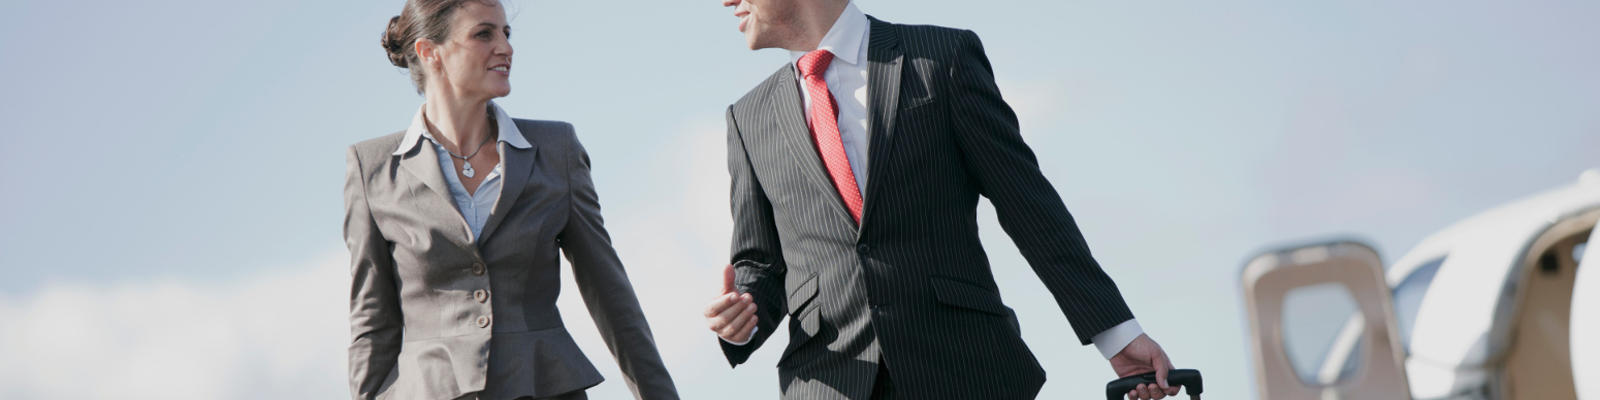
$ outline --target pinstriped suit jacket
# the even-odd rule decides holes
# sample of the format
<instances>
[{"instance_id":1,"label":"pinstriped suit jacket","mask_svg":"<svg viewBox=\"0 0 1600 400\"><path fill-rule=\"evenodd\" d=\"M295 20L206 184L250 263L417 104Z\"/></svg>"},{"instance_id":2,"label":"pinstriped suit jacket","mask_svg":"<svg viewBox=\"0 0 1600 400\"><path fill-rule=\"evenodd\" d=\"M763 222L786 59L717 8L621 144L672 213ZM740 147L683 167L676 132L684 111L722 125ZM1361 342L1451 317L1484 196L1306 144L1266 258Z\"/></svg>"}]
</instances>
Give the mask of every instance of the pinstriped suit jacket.
<instances>
[{"instance_id":1,"label":"pinstriped suit jacket","mask_svg":"<svg viewBox=\"0 0 1600 400\"><path fill-rule=\"evenodd\" d=\"M790 339L778 363L784 399L867 399L880 362L886 362L897 391L909 398L1002 399L1035 397L1045 373L1022 340L1014 312L1002 302L977 233L976 206L980 195L991 199L1002 225L1050 291L1084 345L1095 334L1133 318L1117 288L1096 263L1074 221L1020 136L1014 113L1002 99L978 37L970 31L888 23L872 18L868 58L869 177L860 227L851 219L822 165L804 119L800 93L792 70L787 64L730 107L727 114L733 229L732 258L739 290L754 294L760 319L758 333L744 346L721 343L727 359L736 366L765 342L781 318L788 316Z\"/></svg>"}]
</instances>

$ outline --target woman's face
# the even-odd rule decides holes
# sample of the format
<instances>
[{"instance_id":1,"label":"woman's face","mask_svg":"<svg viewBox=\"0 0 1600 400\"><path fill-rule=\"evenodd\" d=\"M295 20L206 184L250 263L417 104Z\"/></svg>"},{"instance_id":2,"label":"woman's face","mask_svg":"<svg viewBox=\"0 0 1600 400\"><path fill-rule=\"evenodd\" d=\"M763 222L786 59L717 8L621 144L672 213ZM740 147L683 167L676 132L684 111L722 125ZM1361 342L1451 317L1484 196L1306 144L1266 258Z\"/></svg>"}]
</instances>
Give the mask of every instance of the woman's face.
<instances>
[{"instance_id":1,"label":"woman's face","mask_svg":"<svg viewBox=\"0 0 1600 400\"><path fill-rule=\"evenodd\" d=\"M505 12L498 2L474 2L466 3L451 15L450 31L443 42L438 44L435 50L437 60L428 64L431 69L430 86L444 85L443 89L461 98L485 100L508 95L510 91L509 77L513 51L508 40L512 31L506 22Z\"/></svg>"}]
</instances>

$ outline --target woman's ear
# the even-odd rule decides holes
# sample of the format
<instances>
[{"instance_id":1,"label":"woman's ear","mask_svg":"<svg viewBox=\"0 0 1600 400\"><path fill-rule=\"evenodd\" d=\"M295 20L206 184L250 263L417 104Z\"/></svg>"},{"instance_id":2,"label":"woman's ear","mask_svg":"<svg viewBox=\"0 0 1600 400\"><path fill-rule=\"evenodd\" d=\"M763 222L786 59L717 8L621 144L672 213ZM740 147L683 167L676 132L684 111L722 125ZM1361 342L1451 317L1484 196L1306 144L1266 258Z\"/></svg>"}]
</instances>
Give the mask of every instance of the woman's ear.
<instances>
[{"instance_id":1,"label":"woman's ear","mask_svg":"<svg viewBox=\"0 0 1600 400\"><path fill-rule=\"evenodd\" d=\"M438 45L432 41L426 38L417 38L413 43L414 50L418 57L418 60L426 69L431 70L438 60Z\"/></svg>"}]
</instances>

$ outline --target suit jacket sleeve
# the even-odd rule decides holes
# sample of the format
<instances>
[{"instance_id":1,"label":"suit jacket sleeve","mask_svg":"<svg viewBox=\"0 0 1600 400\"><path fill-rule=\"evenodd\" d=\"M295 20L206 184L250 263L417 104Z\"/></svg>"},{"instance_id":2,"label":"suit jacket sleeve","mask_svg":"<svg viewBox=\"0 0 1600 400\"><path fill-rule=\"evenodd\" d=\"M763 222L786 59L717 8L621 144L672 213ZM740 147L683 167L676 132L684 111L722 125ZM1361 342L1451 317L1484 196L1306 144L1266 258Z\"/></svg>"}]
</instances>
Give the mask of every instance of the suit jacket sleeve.
<instances>
[{"instance_id":1,"label":"suit jacket sleeve","mask_svg":"<svg viewBox=\"0 0 1600 400\"><path fill-rule=\"evenodd\" d=\"M345 211L344 230L345 240L350 253L352 273L350 300L351 341L348 351L348 364L351 393L354 399L373 399L384 389L394 374L402 340L403 319L400 312L394 263L389 244L379 230L369 208L365 190L366 175L362 169L358 154L353 146L347 154L347 178L344 188Z\"/></svg>"},{"instance_id":2,"label":"suit jacket sleeve","mask_svg":"<svg viewBox=\"0 0 1600 400\"><path fill-rule=\"evenodd\" d=\"M1081 343L1088 344L1094 335L1132 318L1132 314L1114 283L1094 260L1082 235L1058 194L1040 171L1035 156L1022 139L1015 114L1002 98L994 79L990 64L977 35L969 31L961 31L956 42L957 53L951 62L950 103L957 141L968 173L980 192L992 202L1001 225L1050 291L1069 320Z\"/></svg>"},{"instance_id":3,"label":"suit jacket sleeve","mask_svg":"<svg viewBox=\"0 0 1600 400\"><path fill-rule=\"evenodd\" d=\"M729 169L731 188L730 203L733 220L731 262L735 270L735 285L738 292L751 294L756 304L757 332L745 345L736 345L717 339L731 367L743 363L775 330L786 309L786 297L784 282L786 271L771 205L756 177L731 107L727 112Z\"/></svg>"},{"instance_id":4,"label":"suit jacket sleeve","mask_svg":"<svg viewBox=\"0 0 1600 400\"><path fill-rule=\"evenodd\" d=\"M677 392L669 374L660 357L649 326L622 264L614 249L604 226L597 194L590 175L589 156L573 135L568 167L571 207L568 223L560 234L561 246L572 267L575 280L591 316L605 342L616 360L628 386L638 399L678 399Z\"/></svg>"}]
</instances>

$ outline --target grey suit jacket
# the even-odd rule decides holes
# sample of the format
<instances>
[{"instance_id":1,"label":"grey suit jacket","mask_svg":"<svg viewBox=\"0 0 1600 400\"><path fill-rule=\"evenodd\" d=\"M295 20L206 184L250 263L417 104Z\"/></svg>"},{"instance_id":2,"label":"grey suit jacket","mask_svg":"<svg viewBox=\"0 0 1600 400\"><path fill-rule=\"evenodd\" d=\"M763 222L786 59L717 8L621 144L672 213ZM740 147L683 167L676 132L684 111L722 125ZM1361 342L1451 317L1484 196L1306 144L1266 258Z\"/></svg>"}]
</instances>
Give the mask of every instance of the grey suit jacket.
<instances>
[{"instance_id":1,"label":"grey suit jacket","mask_svg":"<svg viewBox=\"0 0 1600 400\"><path fill-rule=\"evenodd\" d=\"M628 279L603 226L598 199L589 174L589 160L570 125L563 122L516 120L517 128L533 146L528 149L500 146L505 167L502 192L478 239L472 238L468 225L452 203L433 146L420 145L401 156L392 155L404 131L358 143L349 148L345 193L345 238L352 258L350 384L353 398L448 399L479 391L482 399L550 396L591 387L604 380L567 333L555 304L561 284L558 251L566 254L589 312L637 398L677 399L676 392Z\"/></svg>"},{"instance_id":2,"label":"grey suit jacket","mask_svg":"<svg viewBox=\"0 0 1600 400\"><path fill-rule=\"evenodd\" d=\"M939 27L899 25L872 19L868 55L869 176L862 221L855 224L824 170L808 130L793 70L787 64L729 108L727 115L733 230L732 256L738 289L754 295L760 320L758 332L746 346L721 343L728 361L735 365L744 362L787 316L790 339L777 365L784 399L868 399L880 362L886 363L896 390L908 398L967 399L1034 398L1045 379L1043 370L1022 340L1015 314L1002 301L977 233L976 208L980 194L992 201L1001 224L1049 290L1082 342L1133 317L1115 285L1100 268L1056 191L1040 172L1034 154L1022 140L1014 113L1001 97L979 39L972 32Z\"/></svg>"}]
</instances>

